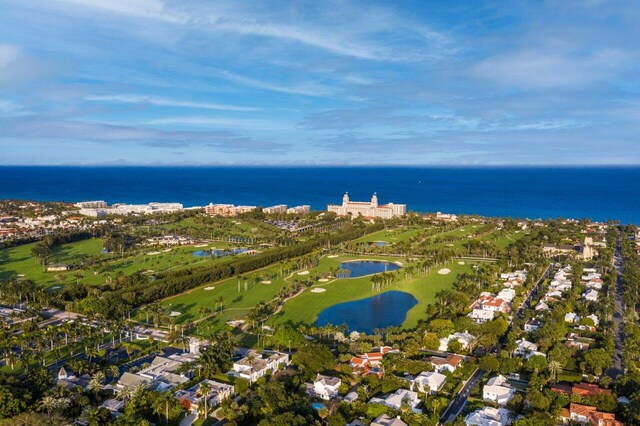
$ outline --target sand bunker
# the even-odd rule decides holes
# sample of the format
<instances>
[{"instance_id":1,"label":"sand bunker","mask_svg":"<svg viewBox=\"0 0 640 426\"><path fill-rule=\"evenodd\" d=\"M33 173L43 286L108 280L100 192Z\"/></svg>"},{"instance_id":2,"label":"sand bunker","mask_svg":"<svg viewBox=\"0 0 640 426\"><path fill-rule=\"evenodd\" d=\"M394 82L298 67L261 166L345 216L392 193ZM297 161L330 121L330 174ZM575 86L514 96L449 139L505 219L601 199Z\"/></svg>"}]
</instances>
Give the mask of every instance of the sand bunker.
<instances>
[{"instance_id":1,"label":"sand bunker","mask_svg":"<svg viewBox=\"0 0 640 426\"><path fill-rule=\"evenodd\" d=\"M212 286L208 286L210 287L205 287L204 290L207 291L213 290L216 288Z\"/></svg>"},{"instance_id":2,"label":"sand bunker","mask_svg":"<svg viewBox=\"0 0 640 426\"><path fill-rule=\"evenodd\" d=\"M438 270L438 274L445 275L450 273L452 271L449 269L445 268Z\"/></svg>"},{"instance_id":3,"label":"sand bunker","mask_svg":"<svg viewBox=\"0 0 640 426\"><path fill-rule=\"evenodd\" d=\"M273 283L269 280L265 280L260 282L263 284L269 284Z\"/></svg>"},{"instance_id":4,"label":"sand bunker","mask_svg":"<svg viewBox=\"0 0 640 426\"><path fill-rule=\"evenodd\" d=\"M166 248L168 249L161 250L166 253L171 251L173 249L170 248Z\"/></svg>"},{"instance_id":5,"label":"sand bunker","mask_svg":"<svg viewBox=\"0 0 640 426\"><path fill-rule=\"evenodd\" d=\"M326 257L330 258L336 258L340 256L337 255L330 255Z\"/></svg>"},{"instance_id":6,"label":"sand bunker","mask_svg":"<svg viewBox=\"0 0 640 426\"><path fill-rule=\"evenodd\" d=\"M309 273L309 271L302 271L297 273L299 274L297 275L308 275Z\"/></svg>"},{"instance_id":7,"label":"sand bunker","mask_svg":"<svg viewBox=\"0 0 640 426\"><path fill-rule=\"evenodd\" d=\"M395 263L400 266L403 266L403 263L399 261L396 261Z\"/></svg>"},{"instance_id":8,"label":"sand bunker","mask_svg":"<svg viewBox=\"0 0 640 426\"><path fill-rule=\"evenodd\" d=\"M161 253L162 252L155 251L153 252L148 252L147 255L157 255Z\"/></svg>"},{"instance_id":9,"label":"sand bunker","mask_svg":"<svg viewBox=\"0 0 640 426\"><path fill-rule=\"evenodd\" d=\"M322 282L327 282L330 280L326 278L322 278L317 281Z\"/></svg>"},{"instance_id":10,"label":"sand bunker","mask_svg":"<svg viewBox=\"0 0 640 426\"><path fill-rule=\"evenodd\" d=\"M311 292L314 293L322 293L326 291L326 289L324 288L315 288L311 289Z\"/></svg>"},{"instance_id":11,"label":"sand bunker","mask_svg":"<svg viewBox=\"0 0 640 426\"><path fill-rule=\"evenodd\" d=\"M193 246L197 248L208 247L208 244L198 244L200 245L198 245Z\"/></svg>"},{"instance_id":12,"label":"sand bunker","mask_svg":"<svg viewBox=\"0 0 640 426\"><path fill-rule=\"evenodd\" d=\"M181 315L181 312L176 311L172 311L169 316L172 317L176 317Z\"/></svg>"},{"instance_id":13,"label":"sand bunker","mask_svg":"<svg viewBox=\"0 0 640 426\"><path fill-rule=\"evenodd\" d=\"M461 265L465 265L465 262L463 261L459 261L458 264Z\"/></svg>"}]
</instances>

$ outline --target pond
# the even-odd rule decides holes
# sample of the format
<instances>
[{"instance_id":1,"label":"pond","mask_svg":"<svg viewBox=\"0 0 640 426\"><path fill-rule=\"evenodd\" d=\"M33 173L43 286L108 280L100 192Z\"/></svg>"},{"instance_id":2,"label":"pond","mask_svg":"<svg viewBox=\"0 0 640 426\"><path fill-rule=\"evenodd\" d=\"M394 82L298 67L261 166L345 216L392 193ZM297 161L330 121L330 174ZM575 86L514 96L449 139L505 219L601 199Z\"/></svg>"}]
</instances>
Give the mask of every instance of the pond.
<instances>
[{"instance_id":1,"label":"pond","mask_svg":"<svg viewBox=\"0 0 640 426\"><path fill-rule=\"evenodd\" d=\"M385 272L397 270L401 267L398 264L390 262L368 260L366 261L352 261L342 262L340 265L340 269L349 271L347 274L338 278L353 278Z\"/></svg>"},{"instance_id":2,"label":"pond","mask_svg":"<svg viewBox=\"0 0 640 426\"><path fill-rule=\"evenodd\" d=\"M316 326L323 326L329 324L337 325L346 324L349 330L373 334L376 328L385 328L391 326L400 326L405 320L408 311L418 303L415 297L409 293L398 291L390 291L364 299L337 304L323 310L319 315L315 323Z\"/></svg>"},{"instance_id":3,"label":"pond","mask_svg":"<svg viewBox=\"0 0 640 426\"><path fill-rule=\"evenodd\" d=\"M374 244L379 247L383 247L389 245L389 243L385 241L375 241Z\"/></svg>"}]
</instances>

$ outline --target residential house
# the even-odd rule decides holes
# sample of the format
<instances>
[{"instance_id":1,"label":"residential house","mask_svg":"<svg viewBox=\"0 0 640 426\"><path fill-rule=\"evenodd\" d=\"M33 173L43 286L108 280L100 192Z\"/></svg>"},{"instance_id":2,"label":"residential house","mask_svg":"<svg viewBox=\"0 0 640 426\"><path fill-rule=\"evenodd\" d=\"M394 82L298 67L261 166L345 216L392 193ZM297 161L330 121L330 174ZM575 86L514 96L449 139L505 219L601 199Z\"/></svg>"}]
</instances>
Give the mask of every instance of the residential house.
<instances>
[{"instance_id":1,"label":"residential house","mask_svg":"<svg viewBox=\"0 0 640 426\"><path fill-rule=\"evenodd\" d=\"M458 341L461 345L462 349L465 350L469 349L476 338L469 333L465 331L466 332L457 332L439 340L440 341L439 350L442 351L448 351L448 346L450 341Z\"/></svg>"},{"instance_id":2,"label":"residential house","mask_svg":"<svg viewBox=\"0 0 640 426\"><path fill-rule=\"evenodd\" d=\"M538 330L542 327L543 323L535 319L529 319L524 325L524 331L527 332L533 332Z\"/></svg>"},{"instance_id":3,"label":"residential house","mask_svg":"<svg viewBox=\"0 0 640 426\"><path fill-rule=\"evenodd\" d=\"M441 390L444 385L446 381L446 376L438 372L421 372L418 376L411 380L411 389L414 389L414 386L421 392L429 394L435 393Z\"/></svg>"},{"instance_id":4,"label":"residential house","mask_svg":"<svg viewBox=\"0 0 640 426\"><path fill-rule=\"evenodd\" d=\"M543 352L538 352L538 346L534 343L528 341L524 339L521 339L516 341L517 346L515 352L514 350L514 355L524 357L525 359L529 359L532 356L538 355L546 357L546 354L542 353Z\"/></svg>"},{"instance_id":5,"label":"residential house","mask_svg":"<svg viewBox=\"0 0 640 426\"><path fill-rule=\"evenodd\" d=\"M505 377L501 375L499 375L489 379L487 383L483 387L483 399L486 401L491 401L501 405L506 405L509 400L515 395L515 389L510 385Z\"/></svg>"},{"instance_id":6,"label":"residential house","mask_svg":"<svg viewBox=\"0 0 640 426\"><path fill-rule=\"evenodd\" d=\"M582 292L582 297L588 301L595 302L598 300L599 292L593 289L590 289L583 293Z\"/></svg>"},{"instance_id":7,"label":"residential house","mask_svg":"<svg viewBox=\"0 0 640 426\"><path fill-rule=\"evenodd\" d=\"M470 426L507 426L510 422L510 415L509 411L503 408L496 408L485 406L481 410L477 410L469 414L464 420L465 425Z\"/></svg>"},{"instance_id":8,"label":"residential house","mask_svg":"<svg viewBox=\"0 0 640 426\"><path fill-rule=\"evenodd\" d=\"M570 403L569 409L563 409L561 413L561 418L564 423L575 422L585 424L600 426L623 426L624 423L615 419L615 415L610 413L599 412L596 407L574 403Z\"/></svg>"},{"instance_id":9,"label":"residential house","mask_svg":"<svg viewBox=\"0 0 640 426\"><path fill-rule=\"evenodd\" d=\"M380 398L372 398L368 403L380 404L396 409L401 409L402 405L405 404L409 406L412 410L416 412L421 412L416 408L421 402L416 392L405 389L398 389L393 393L389 395L384 399Z\"/></svg>"},{"instance_id":10,"label":"residential house","mask_svg":"<svg viewBox=\"0 0 640 426\"><path fill-rule=\"evenodd\" d=\"M206 398L208 407L215 407L235 394L235 390L233 385L207 379L186 390L179 390L173 395L181 404L187 412L198 412L203 405ZM202 385L206 383L210 389L205 396L202 390Z\"/></svg>"},{"instance_id":11,"label":"residential house","mask_svg":"<svg viewBox=\"0 0 640 426\"><path fill-rule=\"evenodd\" d=\"M338 397L338 390L342 382L340 378L327 376L319 374L317 374L313 384L307 384L307 393L325 400L329 400Z\"/></svg>"},{"instance_id":12,"label":"residential house","mask_svg":"<svg viewBox=\"0 0 640 426\"><path fill-rule=\"evenodd\" d=\"M386 414L382 414L373 421L369 426L409 426L398 417L390 417Z\"/></svg>"},{"instance_id":13,"label":"residential house","mask_svg":"<svg viewBox=\"0 0 640 426\"><path fill-rule=\"evenodd\" d=\"M456 354L449 354L446 358L436 357L431 357L430 361L435 370L440 373L446 370L452 373L460 366L463 361L463 357Z\"/></svg>"},{"instance_id":14,"label":"residential house","mask_svg":"<svg viewBox=\"0 0 640 426\"><path fill-rule=\"evenodd\" d=\"M490 321L494 318L495 312L493 311L489 311L476 308L475 308L467 315L477 323L480 324L486 323L484 322Z\"/></svg>"},{"instance_id":15,"label":"residential house","mask_svg":"<svg viewBox=\"0 0 640 426\"><path fill-rule=\"evenodd\" d=\"M594 341L594 339L582 337L575 333L569 333L566 340L564 344L566 347L575 348L579 350L589 350L590 346Z\"/></svg>"},{"instance_id":16,"label":"residential house","mask_svg":"<svg viewBox=\"0 0 640 426\"><path fill-rule=\"evenodd\" d=\"M265 351L260 354L253 352L247 356L233 363L233 369L226 374L242 378L252 383L261 377L265 376L269 372L276 372L281 364L286 365L290 363L288 354L275 351Z\"/></svg>"}]
</instances>

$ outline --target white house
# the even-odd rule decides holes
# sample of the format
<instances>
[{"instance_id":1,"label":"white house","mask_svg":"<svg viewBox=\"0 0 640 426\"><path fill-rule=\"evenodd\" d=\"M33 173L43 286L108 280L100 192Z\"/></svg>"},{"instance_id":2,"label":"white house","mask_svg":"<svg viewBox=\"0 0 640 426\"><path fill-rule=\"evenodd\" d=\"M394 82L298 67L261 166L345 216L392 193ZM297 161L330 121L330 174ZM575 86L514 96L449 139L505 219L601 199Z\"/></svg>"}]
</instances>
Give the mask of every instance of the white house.
<instances>
[{"instance_id":1,"label":"white house","mask_svg":"<svg viewBox=\"0 0 640 426\"><path fill-rule=\"evenodd\" d=\"M514 355L523 357L528 360L531 356L540 355L546 357L546 354L542 353L543 352L538 352L538 346L534 343L528 341L524 339L516 340L517 349L514 351Z\"/></svg>"},{"instance_id":2,"label":"white house","mask_svg":"<svg viewBox=\"0 0 640 426\"><path fill-rule=\"evenodd\" d=\"M524 325L524 331L527 332L533 332L538 330L542 327L543 323L539 321L534 319L529 319Z\"/></svg>"},{"instance_id":3,"label":"white house","mask_svg":"<svg viewBox=\"0 0 640 426\"><path fill-rule=\"evenodd\" d=\"M389 395L385 399L379 398L372 398L369 403L381 404L396 409L401 409L403 403L408 405L413 411L420 412L417 408L421 401L420 400L417 392L412 391L405 389L398 389L397 391Z\"/></svg>"},{"instance_id":4,"label":"white house","mask_svg":"<svg viewBox=\"0 0 640 426\"><path fill-rule=\"evenodd\" d=\"M483 399L486 401L491 401L501 405L506 405L509 400L515 395L515 389L509 384L504 376L498 375L499 376L492 377L483 388Z\"/></svg>"},{"instance_id":5,"label":"white house","mask_svg":"<svg viewBox=\"0 0 640 426\"><path fill-rule=\"evenodd\" d=\"M488 321L490 321L494 318L495 312L475 308L468 314L468 318L469 317L479 324L482 324Z\"/></svg>"},{"instance_id":6,"label":"white house","mask_svg":"<svg viewBox=\"0 0 640 426\"><path fill-rule=\"evenodd\" d=\"M565 314L564 318L565 322L571 323L575 323L579 322L580 318L575 312L570 312L566 314Z\"/></svg>"},{"instance_id":7,"label":"white house","mask_svg":"<svg viewBox=\"0 0 640 426\"><path fill-rule=\"evenodd\" d=\"M549 306L544 302L539 302L535 307L534 309L537 311L545 311L549 310Z\"/></svg>"},{"instance_id":8,"label":"white house","mask_svg":"<svg viewBox=\"0 0 640 426\"><path fill-rule=\"evenodd\" d=\"M448 346L450 341L458 341L461 345L462 349L465 350L469 348L471 344L475 341L475 337L469 333L465 331L466 332L457 332L450 335L444 338L441 338L439 348L440 351L448 351Z\"/></svg>"},{"instance_id":9,"label":"white house","mask_svg":"<svg viewBox=\"0 0 640 426\"><path fill-rule=\"evenodd\" d=\"M338 390L342 382L340 378L335 377L331 377L318 374L315 379L313 385L309 389L309 393L325 400L329 400L334 398L338 396Z\"/></svg>"},{"instance_id":10,"label":"white house","mask_svg":"<svg viewBox=\"0 0 640 426\"><path fill-rule=\"evenodd\" d=\"M463 362L463 357L455 354L450 354L446 358L436 357L431 357L431 363L434 368L434 370L440 373L444 371L448 371L452 373L456 370L459 365Z\"/></svg>"},{"instance_id":11,"label":"white house","mask_svg":"<svg viewBox=\"0 0 640 426\"><path fill-rule=\"evenodd\" d=\"M599 292L593 289L590 289L585 292L582 295L583 298L589 301L595 302L598 300Z\"/></svg>"},{"instance_id":12,"label":"white house","mask_svg":"<svg viewBox=\"0 0 640 426\"><path fill-rule=\"evenodd\" d=\"M466 426L507 426L510 422L509 415L509 411L503 408L495 408L486 406L481 409L469 414L464 421Z\"/></svg>"},{"instance_id":13,"label":"white house","mask_svg":"<svg viewBox=\"0 0 640 426\"><path fill-rule=\"evenodd\" d=\"M370 426L407 426L407 424L398 417L390 417L386 414L382 414L371 423Z\"/></svg>"},{"instance_id":14,"label":"white house","mask_svg":"<svg viewBox=\"0 0 640 426\"><path fill-rule=\"evenodd\" d=\"M446 381L446 376L440 373L436 372L421 372L418 376L411 381L411 386L412 390L415 386L419 391L424 393L431 394L435 393L441 390L444 385Z\"/></svg>"},{"instance_id":15,"label":"white house","mask_svg":"<svg viewBox=\"0 0 640 426\"><path fill-rule=\"evenodd\" d=\"M273 351L263 351L262 354L253 353L248 356L241 359L233 363L233 370L228 372L227 374L249 380L251 384L261 377L263 377L269 371L276 372L281 364L285 365L289 364L289 354Z\"/></svg>"}]
</instances>

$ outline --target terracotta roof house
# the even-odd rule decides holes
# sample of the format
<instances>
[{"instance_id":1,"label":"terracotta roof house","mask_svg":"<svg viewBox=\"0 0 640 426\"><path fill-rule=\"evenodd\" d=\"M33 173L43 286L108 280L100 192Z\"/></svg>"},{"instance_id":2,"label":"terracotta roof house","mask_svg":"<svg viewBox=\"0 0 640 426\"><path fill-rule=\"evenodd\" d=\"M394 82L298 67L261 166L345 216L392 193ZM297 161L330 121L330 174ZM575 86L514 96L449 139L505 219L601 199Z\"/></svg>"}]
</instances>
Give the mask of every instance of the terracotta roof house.
<instances>
[{"instance_id":1,"label":"terracotta roof house","mask_svg":"<svg viewBox=\"0 0 640 426\"><path fill-rule=\"evenodd\" d=\"M574 384L571 390L572 393L584 396L594 396L602 394L607 395L612 395L612 390L602 388L595 384L588 383L582 382L583 383Z\"/></svg>"},{"instance_id":2,"label":"terracotta roof house","mask_svg":"<svg viewBox=\"0 0 640 426\"><path fill-rule=\"evenodd\" d=\"M431 357L430 361L432 365L437 372L441 372L445 370L452 372L454 372L457 368L463 362L463 358L456 354L449 354L446 358L436 357Z\"/></svg>"},{"instance_id":3,"label":"terracotta roof house","mask_svg":"<svg viewBox=\"0 0 640 426\"><path fill-rule=\"evenodd\" d=\"M563 408L561 415L564 424L565 423L571 421L598 426L624 426L623 422L616 420L614 414L597 411L596 407L572 403L571 403L568 410Z\"/></svg>"}]
</instances>

